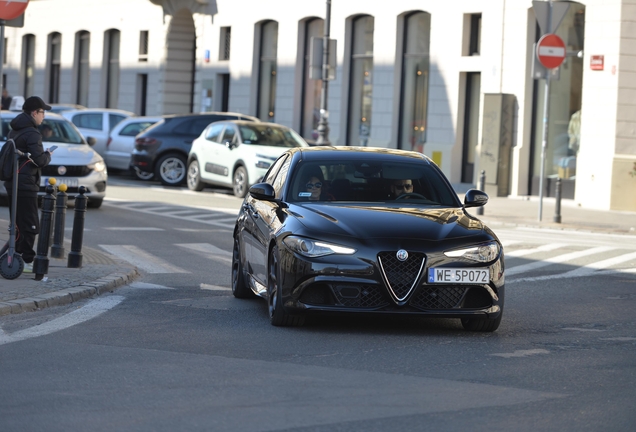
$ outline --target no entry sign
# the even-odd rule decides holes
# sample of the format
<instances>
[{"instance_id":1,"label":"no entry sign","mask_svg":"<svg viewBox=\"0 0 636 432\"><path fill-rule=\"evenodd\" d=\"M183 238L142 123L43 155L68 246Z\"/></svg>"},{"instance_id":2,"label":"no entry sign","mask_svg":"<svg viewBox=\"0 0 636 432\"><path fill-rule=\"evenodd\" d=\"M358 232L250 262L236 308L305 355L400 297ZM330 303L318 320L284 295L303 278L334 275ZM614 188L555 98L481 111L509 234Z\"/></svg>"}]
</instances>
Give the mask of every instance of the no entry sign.
<instances>
[{"instance_id":1,"label":"no entry sign","mask_svg":"<svg viewBox=\"0 0 636 432\"><path fill-rule=\"evenodd\" d=\"M536 53L539 61L546 68L551 69L559 67L565 59L566 53L566 48L562 39L555 34L547 34L542 36L537 45Z\"/></svg>"},{"instance_id":2,"label":"no entry sign","mask_svg":"<svg viewBox=\"0 0 636 432\"><path fill-rule=\"evenodd\" d=\"M25 10L28 5L29 0L0 0L0 19L9 20L15 19L21 15Z\"/></svg>"}]
</instances>

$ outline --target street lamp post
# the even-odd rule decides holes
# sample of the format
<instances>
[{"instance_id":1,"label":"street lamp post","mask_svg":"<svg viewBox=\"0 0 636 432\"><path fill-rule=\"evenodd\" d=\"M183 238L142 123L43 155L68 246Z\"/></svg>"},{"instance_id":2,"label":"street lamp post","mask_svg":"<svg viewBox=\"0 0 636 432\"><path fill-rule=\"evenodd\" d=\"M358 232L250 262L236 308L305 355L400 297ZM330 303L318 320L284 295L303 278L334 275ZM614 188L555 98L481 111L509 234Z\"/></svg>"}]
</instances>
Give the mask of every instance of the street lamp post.
<instances>
[{"instance_id":1,"label":"street lamp post","mask_svg":"<svg viewBox=\"0 0 636 432\"><path fill-rule=\"evenodd\" d=\"M329 134L328 119L329 115L327 105L328 94L329 64L329 47L330 29L331 7L331 0L326 0L326 15L324 23L322 70L322 83L320 105L320 119L317 130L318 132L317 145L321 145L325 146L330 145L328 134Z\"/></svg>"}]
</instances>

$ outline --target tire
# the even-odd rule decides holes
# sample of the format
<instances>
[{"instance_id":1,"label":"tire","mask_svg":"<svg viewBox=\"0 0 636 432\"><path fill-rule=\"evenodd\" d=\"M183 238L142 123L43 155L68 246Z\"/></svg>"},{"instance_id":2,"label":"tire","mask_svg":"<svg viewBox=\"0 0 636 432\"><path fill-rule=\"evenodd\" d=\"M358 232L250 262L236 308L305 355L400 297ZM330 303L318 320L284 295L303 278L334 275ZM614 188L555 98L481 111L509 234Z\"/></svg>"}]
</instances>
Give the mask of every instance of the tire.
<instances>
[{"instance_id":1,"label":"tire","mask_svg":"<svg viewBox=\"0 0 636 432\"><path fill-rule=\"evenodd\" d=\"M304 324L304 317L290 314L284 310L281 297L281 288L278 283L280 276L280 269L278 261L278 250L275 246L270 253L268 265L268 278L267 282L268 302L268 309L271 324L275 326L300 326Z\"/></svg>"},{"instance_id":2,"label":"tire","mask_svg":"<svg viewBox=\"0 0 636 432\"><path fill-rule=\"evenodd\" d=\"M155 167L155 176L160 180L163 185L170 186L177 186L183 183L186 178L186 159L183 155L175 153L171 153L163 156L159 159Z\"/></svg>"},{"instance_id":3,"label":"tire","mask_svg":"<svg viewBox=\"0 0 636 432\"><path fill-rule=\"evenodd\" d=\"M9 257L8 252L4 252L0 258L0 274L3 278L11 280L18 278L23 272L24 268L24 262L20 254L14 254L13 257L14 261L10 267L8 263Z\"/></svg>"},{"instance_id":4,"label":"tire","mask_svg":"<svg viewBox=\"0 0 636 432\"><path fill-rule=\"evenodd\" d=\"M136 178L140 180L147 181L154 179L155 173L142 171L138 168L136 166L133 170L133 172Z\"/></svg>"},{"instance_id":5,"label":"tire","mask_svg":"<svg viewBox=\"0 0 636 432\"><path fill-rule=\"evenodd\" d=\"M192 160L188 166L187 175L187 185L189 190L194 191L202 191L206 185L201 180L200 174L200 170L198 160Z\"/></svg>"},{"instance_id":6,"label":"tire","mask_svg":"<svg viewBox=\"0 0 636 432\"><path fill-rule=\"evenodd\" d=\"M478 332L493 332L498 329L502 319L503 310L496 319L461 319L461 323L465 330L469 331Z\"/></svg>"},{"instance_id":7,"label":"tire","mask_svg":"<svg viewBox=\"0 0 636 432\"><path fill-rule=\"evenodd\" d=\"M88 208L97 209L101 207L103 203L103 199L91 198L89 197L87 201L87 206Z\"/></svg>"},{"instance_id":8,"label":"tire","mask_svg":"<svg viewBox=\"0 0 636 432\"><path fill-rule=\"evenodd\" d=\"M238 166L233 175L233 180L232 182L234 195L239 198L244 198L248 191L249 182L248 175L246 169L242 166Z\"/></svg>"},{"instance_id":9,"label":"tire","mask_svg":"<svg viewBox=\"0 0 636 432\"><path fill-rule=\"evenodd\" d=\"M242 267L242 263L240 257L240 246L238 238L235 238L234 245L232 263L232 292L234 297L242 299L253 298L256 296L247 285L245 279Z\"/></svg>"}]
</instances>

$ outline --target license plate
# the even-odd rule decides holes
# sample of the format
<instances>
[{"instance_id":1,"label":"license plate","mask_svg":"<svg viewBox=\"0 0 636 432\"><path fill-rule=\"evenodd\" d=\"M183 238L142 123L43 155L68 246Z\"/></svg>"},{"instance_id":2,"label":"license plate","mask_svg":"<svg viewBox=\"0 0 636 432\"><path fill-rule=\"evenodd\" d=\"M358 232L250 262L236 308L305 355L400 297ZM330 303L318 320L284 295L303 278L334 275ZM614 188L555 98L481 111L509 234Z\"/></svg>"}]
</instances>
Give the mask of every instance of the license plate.
<instances>
[{"instance_id":1,"label":"license plate","mask_svg":"<svg viewBox=\"0 0 636 432\"><path fill-rule=\"evenodd\" d=\"M56 185L65 184L70 188L73 187L73 188L78 187L79 184L78 179L74 178L56 178ZM41 178L41 187L43 187L49 184L48 182L49 178Z\"/></svg>"},{"instance_id":2,"label":"license plate","mask_svg":"<svg viewBox=\"0 0 636 432\"><path fill-rule=\"evenodd\" d=\"M444 283L467 284L485 284L489 282L489 270L487 269L448 268L430 268L428 274L428 283Z\"/></svg>"}]
</instances>

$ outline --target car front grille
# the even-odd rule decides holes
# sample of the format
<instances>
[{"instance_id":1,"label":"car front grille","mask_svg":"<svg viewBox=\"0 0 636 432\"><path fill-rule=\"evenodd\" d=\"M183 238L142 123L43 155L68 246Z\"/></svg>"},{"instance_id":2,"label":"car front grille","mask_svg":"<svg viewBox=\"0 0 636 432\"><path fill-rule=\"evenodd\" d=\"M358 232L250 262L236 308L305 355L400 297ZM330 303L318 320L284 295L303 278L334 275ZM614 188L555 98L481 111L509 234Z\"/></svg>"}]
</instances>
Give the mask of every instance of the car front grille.
<instances>
[{"instance_id":1,"label":"car front grille","mask_svg":"<svg viewBox=\"0 0 636 432\"><path fill-rule=\"evenodd\" d=\"M444 286L422 286L410 301L410 305L419 309L433 310L440 309L451 309L459 307L462 300L468 288L466 287Z\"/></svg>"},{"instance_id":2,"label":"car front grille","mask_svg":"<svg viewBox=\"0 0 636 432\"><path fill-rule=\"evenodd\" d=\"M42 175L49 177L83 177L88 175L93 170L85 166L71 166L63 165L66 169L65 174L59 174L58 171L59 165L48 165L42 169Z\"/></svg>"},{"instance_id":3,"label":"car front grille","mask_svg":"<svg viewBox=\"0 0 636 432\"><path fill-rule=\"evenodd\" d=\"M378 261L387 287L398 301L404 301L412 291L418 279L423 268L426 257L424 253L409 253L408 258L404 261L397 260L396 252L382 252L378 254Z\"/></svg>"}]
</instances>

